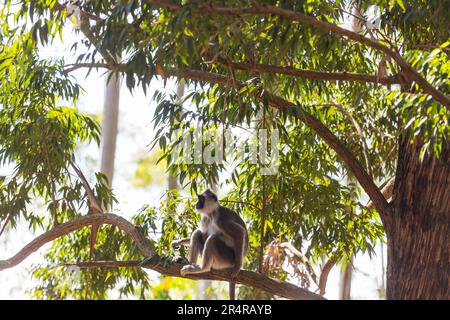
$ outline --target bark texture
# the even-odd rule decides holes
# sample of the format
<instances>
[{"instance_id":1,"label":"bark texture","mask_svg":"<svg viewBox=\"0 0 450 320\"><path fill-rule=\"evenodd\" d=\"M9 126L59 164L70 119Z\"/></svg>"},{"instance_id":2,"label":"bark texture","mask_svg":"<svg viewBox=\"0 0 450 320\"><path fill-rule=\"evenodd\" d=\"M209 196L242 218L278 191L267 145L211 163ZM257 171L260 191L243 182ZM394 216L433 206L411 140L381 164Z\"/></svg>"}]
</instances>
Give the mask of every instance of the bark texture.
<instances>
[{"instance_id":1,"label":"bark texture","mask_svg":"<svg viewBox=\"0 0 450 320\"><path fill-rule=\"evenodd\" d=\"M449 259L450 233L450 149L449 141L445 144L441 155L441 159L437 159L434 155L426 155L421 163L419 159L421 142L410 143L404 137L400 142L396 180L394 188L392 213L385 227L388 240L387 291L387 299L450 299L450 263Z\"/></svg>"}]
</instances>

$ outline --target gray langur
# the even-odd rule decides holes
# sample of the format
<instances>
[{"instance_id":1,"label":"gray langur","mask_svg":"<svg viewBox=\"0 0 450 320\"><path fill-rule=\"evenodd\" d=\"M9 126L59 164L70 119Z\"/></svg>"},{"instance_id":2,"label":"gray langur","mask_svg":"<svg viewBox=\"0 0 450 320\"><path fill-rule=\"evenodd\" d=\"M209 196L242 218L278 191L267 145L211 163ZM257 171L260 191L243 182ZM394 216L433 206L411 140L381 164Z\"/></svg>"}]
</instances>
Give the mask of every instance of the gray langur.
<instances>
[{"instance_id":1,"label":"gray langur","mask_svg":"<svg viewBox=\"0 0 450 320\"><path fill-rule=\"evenodd\" d=\"M181 275L195 274L207 272L214 270L220 270L229 269L231 272L230 276L232 280L237 276L242 266L248 250L248 234L246 226L241 217L234 211L219 204L217 196L213 192L208 189L198 197L196 208L202 215L200 228L193 232L191 237L173 241L171 246L189 245L189 264L184 266L181 270ZM230 281L229 291L230 299L234 301L235 295L235 283ZM197 259L199 254L201 254L202 260L201 266L196 265Z\"/></svg>"}]
</instances>

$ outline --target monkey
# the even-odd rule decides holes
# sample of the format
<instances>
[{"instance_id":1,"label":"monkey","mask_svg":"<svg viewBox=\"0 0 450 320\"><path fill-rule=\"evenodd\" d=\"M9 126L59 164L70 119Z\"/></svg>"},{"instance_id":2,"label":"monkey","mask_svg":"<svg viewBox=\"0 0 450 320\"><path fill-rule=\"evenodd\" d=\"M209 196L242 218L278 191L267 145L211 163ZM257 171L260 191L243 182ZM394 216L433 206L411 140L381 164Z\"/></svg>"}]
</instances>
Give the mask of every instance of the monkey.
<instances>
[{"instance_id":1,"label":"monkey","mask_svg":"<svg viewBox=\"0 0 450 320\"><path fill-rule=\"evenodd\" d=\"M192 233L191 237L173 241L171 246L189 245L189 264L184 266L181 270L181 275L195 274L207 272L214 270L230 270L230 276L232 280L236 278L242 266L248 250L248 232L245 223L238 213L226 207L220 205L217 197L218 196L208 189L198 196L198 200L196 204L196 210L201 213L201 219L200 228L196 230ZM229 292L230 300L235 300L235 282L229 281ZM199 253L202 258L202 262L201 266L196 265L197 260Z\"/></svg>"}]
</instances>

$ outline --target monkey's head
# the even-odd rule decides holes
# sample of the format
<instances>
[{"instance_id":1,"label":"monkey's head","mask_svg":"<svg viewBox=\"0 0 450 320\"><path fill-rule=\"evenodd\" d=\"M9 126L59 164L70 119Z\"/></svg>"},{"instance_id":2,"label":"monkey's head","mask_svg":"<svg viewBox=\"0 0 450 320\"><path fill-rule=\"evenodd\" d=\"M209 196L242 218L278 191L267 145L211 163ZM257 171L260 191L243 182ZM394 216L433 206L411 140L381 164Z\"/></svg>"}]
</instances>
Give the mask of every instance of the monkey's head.
<instances>
[{"instance_id":1,"label":"monkey's head","mask_svg":"<svg viewBox=\"0 0 450 320\"><path fill-rule=\"evenodd\" d=\"M200 212L202 213L209 214L216 210L219 205L217 196L213 192L208 189L206 191L199 195L198 196L198 201L196 205L196 209Z\"/></svg>"}]
</instances>

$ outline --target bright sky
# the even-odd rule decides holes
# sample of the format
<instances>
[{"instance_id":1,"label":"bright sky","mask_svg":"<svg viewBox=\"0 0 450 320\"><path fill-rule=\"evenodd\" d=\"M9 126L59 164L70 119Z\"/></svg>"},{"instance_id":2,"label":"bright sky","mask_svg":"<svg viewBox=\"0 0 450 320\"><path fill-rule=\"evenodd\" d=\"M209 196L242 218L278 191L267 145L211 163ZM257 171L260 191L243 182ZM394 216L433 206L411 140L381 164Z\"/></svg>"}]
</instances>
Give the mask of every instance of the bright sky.
<instances>
[{"instance_id":1,"label":"bright sky","mask_svg":"<svg viewBox=\"0 0 450 320\"><path fill-rule=\"evenodd\" d=\"M151 186L147 188L136 188L131 185L131 181L137 166L137 160L148 152L148 145L151 140L154 126L150 125L155 105L150 99L155 89L164 87L162 81L153 81L149 89L147 98L139 89L132 95L123 83L120 96L119 130L117 144L115 166L115 175L113 185L114 192L119 201L115 211L126 218L137 212L145 204L155 204L159 199L164 186ZM0 299L29 299L31 295L26 291L33 287L33 282L27 270L34 263L43 263L42 255L47 246L45 246L17 266L0 272ZM380 248L377 247L377 256L370 260L368 256L358 256L354 261L355 270L352 283L352 297L358 299L378 299L377 284L381 283L381 269ZM78 70L72 73L86 91L78 103L78 108L83 112L94 114L101 114L103 107L105 78L102 70L94 71L85 79L86 70ZM8 258L14 254L27 243L35 237L22 223L17 229L6 232L0 240L0 260ZM66 44L56 43L49 47L43 48L41 52L42 58L57 58L64 57L67 63L73 61L73 57L68 56L70 46L77 37L70 29L66 29L63 38ZM78 159L89 159L79 164L88 176L95 171L99 171L100 164L99 159L100 152L97 146L81 146ZM326 297L330 299L339 299L339 267L335 267L329 275ZM167 83L167 89L175 91L175 85L173 81Z\"/></svg>"}]
</instances>

